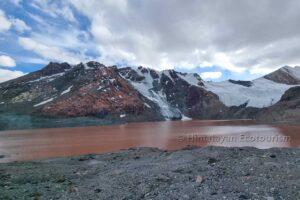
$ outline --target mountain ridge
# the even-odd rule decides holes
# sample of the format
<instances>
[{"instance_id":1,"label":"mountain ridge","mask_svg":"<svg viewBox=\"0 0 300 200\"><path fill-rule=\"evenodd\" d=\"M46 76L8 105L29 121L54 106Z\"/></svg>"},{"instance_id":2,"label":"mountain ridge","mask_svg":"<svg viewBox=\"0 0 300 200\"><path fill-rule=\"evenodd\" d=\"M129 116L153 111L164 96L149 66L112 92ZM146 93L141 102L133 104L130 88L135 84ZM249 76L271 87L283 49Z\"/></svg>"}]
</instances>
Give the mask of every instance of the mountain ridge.
<instances>
[{"instance_id":1,"label":"mountain ridge","mask_svg":"<svg viewBox=\"0 0 300 200\"><path fill-rule=\"evenodd\" d=\"M73 65L66 63L50 63L42 69L19 78L5 82L0 84L0 111L4 113L8 112L25 113L31 115L58 117L83 117L92 116L101 119L108 119L123 121L150 121L188 119L233 119L254 118L261 109L271 106L278 102L283 94L294 85L278 83L277 79L270 80L273 76L267 78L263 77L252 81L237 81L231 80L220 82L205 82L197 73L183 73L172 70L157 71L150 68L140 67L135 69L130 67L118 68L114 66L106 66L95 61L91 61L83 64Z\"/></svg>"}]
</instances>

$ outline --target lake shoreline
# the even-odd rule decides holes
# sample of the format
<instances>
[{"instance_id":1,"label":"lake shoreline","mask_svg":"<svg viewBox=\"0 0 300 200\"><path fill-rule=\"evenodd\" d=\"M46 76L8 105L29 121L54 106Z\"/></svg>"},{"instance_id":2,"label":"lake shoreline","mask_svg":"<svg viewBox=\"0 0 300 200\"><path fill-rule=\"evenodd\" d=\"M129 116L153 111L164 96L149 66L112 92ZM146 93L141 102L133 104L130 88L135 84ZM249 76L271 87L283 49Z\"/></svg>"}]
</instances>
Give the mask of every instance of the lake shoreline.
<instances>
[{"instance_id":1,"label":"lake shoreline","mask_svg":"<svg viewBox=\"0 0 300 200\"><path fill-rule=\"evenodd\" d=\"M252 147L232 148L211 146L202 148L190 147L173 151L166 151L155 148L136 148L103 154L94 154L72 157L50 159L37 161L17 162L0 164L1 185L0 190L0 199L120 199L225 199L300 199L300 181L300 148L274 148L261 150Z\"/></svg>"},{"instance_id":2,"label":"lake shoreline","mask_svg":"<svg viewBox=\"0 0 300 200\"><path fill-rule=\"evenodd\" d=\"M174 150L183 148L188 145L192 145L201 147L208 146L215 146L238 147L250 146L262 149L276 147L300 147L300 126L257 124L250 120L221 120L217 121L211 120L191 120L189 121L171 121L159 122L133 123L118 125L81 127L75 128L57 128L9 131L4 131L0 132L0 154L5 156L0 162L1 163L26 160L34 160L52 158L84 155L93 153L97 154L102 153L115 152L124 149L140 147L151 147L166 150Z\"/></svg>"},{"instance_id":3,"label":"lake shoreline","mask_svg":"<svg viewBox=\"0 0 300 200\"><path fill-rule=\"evenodd\" d=\"M64 128L96 127L109 126L130 124L141 123L165 122L170 120L158 119L154 119L150 120L145 118L134 118L136 117L118 118L113 117L105 118L101 118L93 116L85 117L58 117L38 115L28 115L19 113L5 112L0 112L0 133L4 131L32 130L41 129ZM296 120L294 121L291 120L287 121L271 121L251 119L241 118L235 118L213 119L201 119L193 118L195 119L186 118L184 119L174 119L169 121L177 122L193 120L196 121L241 121L239 122L247 121L252 122L257 124L278 125L285 125L300 126L300 122Z\"/></svg>"}]
</instances>

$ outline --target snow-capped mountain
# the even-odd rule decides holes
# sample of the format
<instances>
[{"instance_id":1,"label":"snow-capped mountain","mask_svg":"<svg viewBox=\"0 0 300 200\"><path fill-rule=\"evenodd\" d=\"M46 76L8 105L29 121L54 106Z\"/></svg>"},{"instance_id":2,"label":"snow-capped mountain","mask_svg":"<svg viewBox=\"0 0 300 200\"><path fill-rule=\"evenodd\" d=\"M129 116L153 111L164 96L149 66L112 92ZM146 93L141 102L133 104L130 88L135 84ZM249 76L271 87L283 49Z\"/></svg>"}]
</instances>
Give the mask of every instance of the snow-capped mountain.
<instances>
[{"instance_id":1,"label":"snow-capped mountain","mask_svg":"<svg viewBox=\"0 0 300 200\"><path fill-rule=\"evenodd\" d=\"M167 119L176 119L187 118L186 116L194 118L223 118L223 112L225 111L226 107L221 103L216 95L204 89L202 80L198 74L189 74L177 72L173 70L157 71L147 68L139 67L138 69L126 68L119 70L122 77L128 81L139 93L155 104L159 108L159 112Z\"/></svg>"},{"instance_id":2,"label":"snow-capped mountain","mask_svg":"<svg viewBox=\"0 0 300 200\"><path fill-rule=\"evenodd\" d=\"M299 85L300 83L300 68L299 66L293 67L287 66L285 66L263 77L265 78L272 81L279 83L290 85Z\"/></svg>"},{"instance_id":3,"label":"snow-capped mountain","mask_svg":"<svg viewBox=\"0 0 300 200\"><path fill-rule=\"evenodd\" d=\"M99 118L107 118L125 121L141 121L171 119L186 119L190 118L205 119L248 118L253 118L260 109L268 107L278 102L285 91L294 86L300 84L300 68L284 67L264 77L251 81L237 81L231 80L220 82L204 82L198 74L179 73L173 70L157 71L145 67L132 68L128 67L119 69L115 66L107 67L97 62L89 62L85 64L71 65L67 63L49 63L45 68L16 79L0 84L0 112L7 112L26 113L31 115L75 117L82 116L95 116Z\"/></svg>"}]
</instances>

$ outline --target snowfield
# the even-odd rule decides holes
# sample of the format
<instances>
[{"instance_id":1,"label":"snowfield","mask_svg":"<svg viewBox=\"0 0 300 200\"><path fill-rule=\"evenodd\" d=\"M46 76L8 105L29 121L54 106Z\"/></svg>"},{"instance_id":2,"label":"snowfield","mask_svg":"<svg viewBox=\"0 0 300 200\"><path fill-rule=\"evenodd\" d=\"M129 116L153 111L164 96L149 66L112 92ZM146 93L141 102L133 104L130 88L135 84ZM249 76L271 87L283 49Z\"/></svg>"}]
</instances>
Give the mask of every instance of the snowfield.
<instances>
[{"instance_id":1,"label":"snowfield","mask_svg":"<svg viewBox=\"0 0 300 200\"><path fill-rule=\"evenodd\" d=\"M296 85L290 85L280 84L264 78L259 78L252 81L253 85L250 87L248 87L237 84L232 83L228 81L218 82L204 82L204 88L218 95L221 101L227 106L238 106L242 104L247 103L247 107L254 107L259 108L268 107L274 104L279 101L284 92L290 88Z\"/></svg>"}]
</instances>

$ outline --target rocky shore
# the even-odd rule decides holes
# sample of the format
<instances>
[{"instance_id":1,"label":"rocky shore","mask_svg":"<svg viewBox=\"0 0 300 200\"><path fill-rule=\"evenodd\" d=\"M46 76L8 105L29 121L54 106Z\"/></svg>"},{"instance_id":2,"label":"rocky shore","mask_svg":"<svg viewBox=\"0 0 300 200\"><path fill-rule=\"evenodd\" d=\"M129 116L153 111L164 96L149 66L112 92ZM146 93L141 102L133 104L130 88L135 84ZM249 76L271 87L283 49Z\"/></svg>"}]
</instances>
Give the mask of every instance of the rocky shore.
<instances>
[{"instance_id":1,"label":"rocky shore","mask_svg":"<svg viewBox=\"0 0 300 200\"><path fill-rule=\"evenodd\" d=\"M143 148L124 150L118 152L99 155L90 155L68 158L61 158L27 162L19 162L0 164L0 199L119 199L205 199L264 199L268 200L287 199L300 199L300 148L271 149L261 150L254 148L232 148L214 147L196 148L190 147L181 150L173 151L166 151L150 148Z\"/></svg>"}]
</instances>

